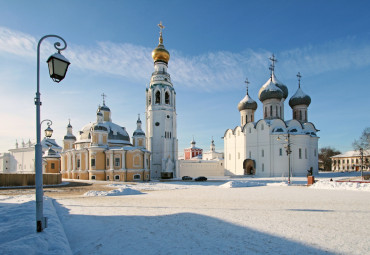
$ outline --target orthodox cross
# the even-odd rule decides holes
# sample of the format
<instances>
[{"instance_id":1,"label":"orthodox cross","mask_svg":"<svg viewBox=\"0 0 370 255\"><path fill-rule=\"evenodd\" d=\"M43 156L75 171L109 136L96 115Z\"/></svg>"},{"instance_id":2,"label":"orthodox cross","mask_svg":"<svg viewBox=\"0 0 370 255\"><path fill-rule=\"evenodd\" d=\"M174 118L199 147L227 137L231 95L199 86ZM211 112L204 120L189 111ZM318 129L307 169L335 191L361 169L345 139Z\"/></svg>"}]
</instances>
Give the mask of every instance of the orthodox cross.
<instances>
[{"instance_id":1,"label":"orthodox cross","mask_svg":"<svg viewBox=\"0 0 370 255\"><path fill-rule=\"evenodd\" d=\"M160 39L159 37L160 44L163 44L162 32L165 27L162 25L162 21L161 20L159 24L158 25L158 26L160 29Z\"/></svg>"},{"instance_id":2,"label":"orthodox cross","mask_svg":"<svg viewBox=\"0 0 370 255\"><path fill-rule=\"evenodd\" d=\"M247 89L247 95L248 93L248 87L250 83L248 80L248 79L247 77L245 81Z\"/></svg>"},{"instance_id":3,"label":"orthodox cross","mask_svg":"<svg viewBox=\"0 0 370 255\"><path fill-rule=\"evenodd\" d=\"M272 64L271 65L271 69L269 69L273 72L274 72L275 64L275 62L278 62L273 53L272 56L273 57L268 58L271 60Z\"/></svg>"},{"instance_id":4,"label":"orthodox cross","mask_svg":"<svg viewBox=\"0 0 370 255\"><path fill-rule=\"evenodd\" d=\"M160 33L162 33L162 31L165 27L162 25L162 21L161 20L159 24L158 25L158 26L160 29Z\"/></svg>"},{"instance_id":5,"label":"orthodox cross","mask_svg":"<svg viewBox=\"0 0 370 255\"><path fill-rule=\"evenodd\" d=\"M105 105L105 98L108 96L106 95L104 93L102 94L101 95L103 99L103 105Z\"/></svg>"},{"instance_id":6,"label":"orthodox cross","mask_svg":"<svg viewBox=\"0 0 370 255\"><path fill-rule=\"evenodd\" d=\"M299 87L300 89L300 81L302 76L301 75L299 71L298 74L296 76L298 77Z\"/></svg>"}]
</instances>

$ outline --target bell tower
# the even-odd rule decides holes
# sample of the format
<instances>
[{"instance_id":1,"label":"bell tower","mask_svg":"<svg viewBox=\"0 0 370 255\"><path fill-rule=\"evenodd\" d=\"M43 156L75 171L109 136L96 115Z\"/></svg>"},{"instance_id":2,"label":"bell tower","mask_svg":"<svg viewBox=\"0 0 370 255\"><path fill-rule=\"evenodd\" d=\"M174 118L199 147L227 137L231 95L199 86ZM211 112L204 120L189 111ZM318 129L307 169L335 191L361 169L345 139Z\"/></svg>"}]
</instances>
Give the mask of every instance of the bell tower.
<instances>
[{"instance_id":1,"label":"bell tower","mask_svg":"<svg viewBox=\"0 0 370 255\"><path fill-rule=\"evenodd\" d=\"M146 147L151 153L150 165L151 173L151 178L155 179L162 178L172 178L177 176L178 168L177 160L178 156L178 149L176 111L176 93L172 83L170 75L167 71L170 54L164 47L162 34L164 27L161 21L159 25L160 31L159 43L152 53L152 57L154 61L154 71L152 74L149 86L146 90Z\"/></svg>"}]
</instances>

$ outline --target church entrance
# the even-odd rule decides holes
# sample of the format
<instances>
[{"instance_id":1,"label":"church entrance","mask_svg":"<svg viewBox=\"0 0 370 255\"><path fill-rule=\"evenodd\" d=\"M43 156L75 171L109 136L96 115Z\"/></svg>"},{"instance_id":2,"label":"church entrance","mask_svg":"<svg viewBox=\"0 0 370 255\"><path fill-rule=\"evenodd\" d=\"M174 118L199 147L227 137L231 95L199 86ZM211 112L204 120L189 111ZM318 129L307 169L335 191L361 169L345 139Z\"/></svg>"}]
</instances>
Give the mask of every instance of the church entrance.
<instances>
[{"instance_id":1,"label":"church entrance","mask_svg":"<svg viewBox=\"0 0 370 255\"><path fill-rule=\"evenodd\" d=\"M255 161L251 159L245 159L243 163L244 175L254 175L255 173Z\"/></svg>"}]
</instances>

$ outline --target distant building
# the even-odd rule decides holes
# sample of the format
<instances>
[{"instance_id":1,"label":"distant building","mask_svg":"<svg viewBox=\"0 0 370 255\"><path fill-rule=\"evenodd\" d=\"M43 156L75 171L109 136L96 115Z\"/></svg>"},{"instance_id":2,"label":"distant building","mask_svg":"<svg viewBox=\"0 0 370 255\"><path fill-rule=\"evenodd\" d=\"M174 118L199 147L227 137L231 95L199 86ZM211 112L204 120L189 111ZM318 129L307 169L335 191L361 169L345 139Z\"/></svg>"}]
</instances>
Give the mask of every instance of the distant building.
<instances>
[{"instance_id":1,"label":"distant building","mask_svg":"<svg viewBox=\"0 0 370 255\"><path fill-rule=\"evenodd\" d=\"M199 157L202 158L203 149L199 148L195 146L196 143L193 137L193 140L191 142L191 147L184 149L184 158L185 160L189 160L196 157L199 158Z\"/></svg>"},{"instance_id":2,"label":"distant building","mask_svg":"<svg viewBox=\"0 0 370 255\"><path fill-rule=\"evenodd\" d=\"M370 150L366 150L364 151L363 152L363 157L361 156L360 151L349 151L342 154L339 154L331 157L332 167L332 171L337 171L341 172L346 171L360 171L361 169L361 165L363 166L363 170L370 170ZM360 162L362 158L363 162Z\"/></svg>"},{"instance_id":3,"label":"distant building","mask_svg":"<svg viewBox=\"0 0 370 255\"><path fill-rule=\"evenodd\" d=\"M256 121L254 115L257 108L257 103L250 96L248 92L248 81L246 81L247 85L247 92L245 97L239 102L238 107L240 114L240 126L226 130L224 135L225 175L252 175L260 177L269 177L288 176L289 171L293 176L305 176L308 170L312 170L314 174L318 172L318 141L317 130L313 123L308 122L308 107L311 102L311 98L302 91L300 83L300 74L298 74L298 88L294 95L289 99L289 104L292 109L292 120L285 120L284 116L284 103L288 96L288 88L276 78L274 71L276 59L272 55L270 70L270 76L266 83L261 86L259 93L259 98L263 105L263 119Z\"/></svg>"},{"instance_id":4,"label":"distant building","mask_svg":"<svg viewBox=\"0 0 370 255\"><path fill-rule=\"evenodd\" d=\"M186 176L194 177L203 176L209 177L212 176L224 176L224 166L223 153L215 152L215 146L213 138L210 147L210 151L202 153L203 149L195 147L196 142L195 142L194 137L191 143L191 147L184 150L184 159L179 159L179 177Z\"/></svg>"},{"instance_id":5,"label":"distant building","mask_svg":"<svg viewBox=\"0 0 370 255\"><path fill-rule=\"evenodd\" d=\"M35 144L31 143L31 140L26 143L22 142L20 146L17 141L14 149L9 149L9 153L5 153L0 155L0 173L35 173ZM41 142L43 155L43 173L60 173L60 152L62 151L62 147L57 144L54 139L48 138L45 137Z\"/></svg>"}]
</instances>

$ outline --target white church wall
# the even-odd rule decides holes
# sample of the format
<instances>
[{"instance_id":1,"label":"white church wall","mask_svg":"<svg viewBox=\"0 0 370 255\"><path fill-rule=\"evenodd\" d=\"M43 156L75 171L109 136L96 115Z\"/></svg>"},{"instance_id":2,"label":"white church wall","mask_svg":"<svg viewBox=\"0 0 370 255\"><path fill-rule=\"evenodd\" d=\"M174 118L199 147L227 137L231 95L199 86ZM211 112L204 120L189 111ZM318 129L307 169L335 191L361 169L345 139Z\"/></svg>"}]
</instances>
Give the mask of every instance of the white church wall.
<instances>
[{"instance_id":1,"label":"white church wall","mask_svg":"<svg viewBox=\"0 0 370 255\"><path fill-rule=\"evenodd\" d=\"M245 136L240 126L239 126L234 130L235 138L235 174L238 175L243 175L244 173L243 165L244 157L245 140L244 138Z\"/></svg>"}]
</instances>

